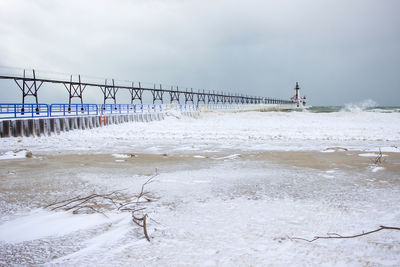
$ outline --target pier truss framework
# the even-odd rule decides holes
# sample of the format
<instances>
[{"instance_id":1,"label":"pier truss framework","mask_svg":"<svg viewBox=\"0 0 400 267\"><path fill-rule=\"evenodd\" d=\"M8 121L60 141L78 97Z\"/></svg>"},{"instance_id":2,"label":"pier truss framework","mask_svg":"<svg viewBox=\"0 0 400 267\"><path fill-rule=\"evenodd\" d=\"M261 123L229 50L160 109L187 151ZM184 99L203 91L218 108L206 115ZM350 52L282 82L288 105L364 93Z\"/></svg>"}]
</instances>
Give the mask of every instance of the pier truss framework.
<instances>
[{"instance_id":1,"label":"pier truss framework","mask_svg":"<svg viewBox=\"0 0 400 267\"><path fill-rule=\"evenodd\" d=\"M104 84L98 83L83 82L79 74L77 80L71 75L69 80L46 79L38 78L34 69L31 75L29 77L24 69L22 76L8 75L0 75L0 79L5 79L14 80L22 92L22 104L24 104L27 97L34 97L36 105L38 102L38 92L40 88L44 83L59 84L63 84L67 91L70 105L73 98L79 98L82 105L83 103L83 93L86 87L96 87L100 89L104 97L104 105L109 99L115 104L117 104L117 92L120 90L129 90L131 97L131 104L138 100L142 105L144 92L151 92L153 104L159 103L163 104L165 100L165 93L169 94L169 99L170 103L175 102L179 104L184 100L184 104L192 103L198 105L202 103L205 104L289 104L294 103L291 101L266 97L252 96L211 91L200 90L196 91L192 89L181 90L177 87L165 88L160 84L158 86L154 84L153 88L147 87L142 87L141 83L133 83L129 86L123 85L117 85L114 80L109 84L106 79Z\"/></svg>"}]
</instances>

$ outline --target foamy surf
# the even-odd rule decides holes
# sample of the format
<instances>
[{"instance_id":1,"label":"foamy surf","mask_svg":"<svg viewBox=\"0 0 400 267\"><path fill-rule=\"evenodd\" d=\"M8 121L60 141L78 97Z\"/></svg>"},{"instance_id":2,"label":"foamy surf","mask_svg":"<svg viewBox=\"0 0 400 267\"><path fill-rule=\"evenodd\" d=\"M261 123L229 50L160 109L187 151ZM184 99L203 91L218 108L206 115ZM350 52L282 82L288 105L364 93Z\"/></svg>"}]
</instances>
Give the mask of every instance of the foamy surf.
<instances>
[{"instance_id":1,"label":"foamy surf","mask_svg":"<svg viewBox=\"0 0 400 267\"><path fill-rule=\"evenodd\" d=\"M374 101L372 99L368 99L358 103L351 103L345 104L345 106L340 110L343 112L359 112L371 110L379 105Z\"/></svg>"},{"instance_id":2,"label":"foamy surf","mask_svg":"<svg viewBox=\"0 0 400 267\"><path fill-rule=\"evenodd\" d=\"M28 148L33 154L42 153L51 153L56 150L66 153L79 151L83 153L95 150L111 153L118 160L131 157L131 151L119 151L128 147L135 153L169 153L178 154L184 151L192 151L195 155L202 151L220 151L228 149L251 150L283 150L287 151L308 150L321 150L331 147L343 147L347 149L368 150L376 151L380 148L384 151L400 152L399 144L400 136L400 113L363 112L333 112L329 113L297 112L253 112L231 113L212 113L202 114L198 119L184 120L172 117L164 121L158 121L144 124L129 123L93 129L72 131L53 136L37 138L0 138L0 153Z\"/></svg>"}]
</instances>

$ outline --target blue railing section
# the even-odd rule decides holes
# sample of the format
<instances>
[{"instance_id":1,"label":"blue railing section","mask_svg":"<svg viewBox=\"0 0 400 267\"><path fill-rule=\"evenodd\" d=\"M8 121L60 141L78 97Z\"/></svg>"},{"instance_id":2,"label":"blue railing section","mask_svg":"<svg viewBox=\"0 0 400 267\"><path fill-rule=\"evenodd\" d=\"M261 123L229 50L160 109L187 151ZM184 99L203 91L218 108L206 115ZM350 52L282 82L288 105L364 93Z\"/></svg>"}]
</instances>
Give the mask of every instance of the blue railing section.
<instances>
[{"instance_id":1,"label":"blue railing section","mask_svg":"<svg viewBox=\"0 0 400 267\"><path fill-rule=\"evenodd\" d=\"M123 114L138 113L142 113L161 112L163 111L162 105L150 104L104 104L100 106L101 112L101 114Z\"/></svg>"},{"instance_id":2,"label":"blue railing section","mask_svg":"<svg viewBox=\"0 0 400 267\"><path fill-rule=\"evenodd\" d=\"M123 114L136 113L136 107L135 105L123 104L102 104L104 105L100 105L100 111L102 115L109 114Z\"/></svg>"},{"instance_id":3,"label":"blue railing section","mask_svg":"<svg viewBox=\"0 0 400 267\"><path fill-rule=\"evenodd\" d=\"M144 113L158 113L163 112L163 105L159 104L104 104L100 105L94 104L28 104L3 103L0 103L0 119L21 118L46 117L57 117L80 116L125 114ZM178 108L182 111L193 110L193 111L198 109L193 105L179 105Z\"/></svg>"},{"instance_id":4,"label":"blue railing section","mask_svg":"<svg viewBox=\"0 0 400 267\"><path fill-rule=\"evenodd\" d=\"M228 109L230 109L234 107L241 105L239 104L232 104L228 106L223 104L208 104L206 105L207 109L213 110L224 109L230 108Z\"/></svg>"},{"instance_id":5,"label":"blue railing section","mask_svg":"<svg viewBox=\"0 0 400 267\"><path fill-rule=\"evenodd\" d=\"M193 105L189 105L185 104L186 105L179 104L178 107L179 110L182 111L197 111L198 107L197 109L197 106Z\"/></svg>"},{"instance_id":6,"label":"blue railing section","mask_svg":"<svg viewBox=\"0 0 400 267\"><path fill-rule=\"evenodd\" d=\"M230 105L222 104L207 104L205 105L206 109L211 110L243 110L241 111L248 110L254 110L253 108L258 104L239 104L233 103L235 104L228 104ZM295 106L292 106L297 104L294 102L287 102L289 103L274 104L277 105L281 105L279 106L286 105L290 105L293 107ZM265 104L260 104L263 105Z\"/></svg>"},{"instance_id":7,"label":"blue railing section","mask_svg":"<svg viewBox=\"0 0 400 267\"><path fill-rule=\"evenodd\" d=\"M71 116L92 115L97 115L99 114L99 110L98 105L94 104L51 104L50 107L50 117L60 117Z\"/></svg>"},{"instance_id":8,"label":"blue railing section","mask_svg":"<svg viewBox=\"0 0 400 267\"><path fill-rule=\"evenodd\" d=\"M101 105L93 104L24 104L6 103L0 103L0 119L23 118L46 117L57 117L80 116L110 115L123 114L148 113L161 113L166 107L175 108L183 112L193 112L197 111L199 107L197 105L191 104L164 105L160 104L99 104ZM238 104L204 104L205 107L210 110L244 110L248 109L248 105ZM292 105L294 102L290 102Z\"/></svg>"},{"instance_id":9,"label":"blue railing section","mask_svg":"<svg viewBox=\"0 0 400 267\"><path fill-rule=\"evenodd\" d=\"M44 117L48 117L50 116L49 111L49 105L47 104L24 104L4 103L0 103L0 119L11 118L25 118Z\"/></svg>"}]
</instances>

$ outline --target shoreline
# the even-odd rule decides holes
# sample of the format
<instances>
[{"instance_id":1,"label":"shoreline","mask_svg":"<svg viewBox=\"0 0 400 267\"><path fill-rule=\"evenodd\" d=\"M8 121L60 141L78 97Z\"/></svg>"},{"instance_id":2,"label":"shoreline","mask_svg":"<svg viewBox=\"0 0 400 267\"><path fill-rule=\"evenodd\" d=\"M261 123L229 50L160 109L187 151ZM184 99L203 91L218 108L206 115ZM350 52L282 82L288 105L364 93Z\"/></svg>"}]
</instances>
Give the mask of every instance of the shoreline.
<instances>
[{"instance_id":1,"label":"shoreline","mask_svg":"<svg viewBox=\"0 0 400 267\"><path fill-rule=\"evenodd\" d=\"M201 256L210 252L209 259L214 262L239 263L243 265L264 265L271 262L285 264L280 255L285 252L300 258L302 264L309 265L325 262L349 264L365 264L373 259L380 262L389 257L399 261L398 232L385 232L349 241L307 243L289 240L287 236L298 236L306 238L332 231L345 234L369 230L378 225L396 225L400 214L395 204L399 201L400 181L398 177L400 162L400 153L385 153L383 169L373 172L372 154L361 151L313 152L276 152L234 153L227 151L199 154L183 153L179 155L118 153L53 155L34 153L31 158L0 160L0 190L1 194L0 211L0 252L3 264L62 264L84 265L96 258L96 264L130 264L133 260L148 265L176 265L180 262L190 265L199 265ZM147 204L147 212L150 218L148 230L152 242L147 242L131 220L131 214L109 210L104 213L108 217L98 214L74 214L63 211L50 211L44 207L57 200L124 189L123 194L128 197L139 192L143 183L157 173L156 180L145 188L157 199ZM308 257L302 257L303 251L307 251ZM53 250L45 250L50 245ZM153 258L154 253L161 257Z\"/></svg>"},{"instance_id":2,"label":"shoreline","mask_svg":"<svg viewBox=\"0 0 400 267\"><path fill-rule=\"evenodd\" d=\"M331 168L336 166L339 168L350 168L351 165L362 166L373 164L375 159L380 156L379 151L369 150L340 150L336 151L328 149L322 150L294 151L277 150L265 151L248 151L229 149L222 151L175 151L171 154L163 153L147 153L139 152L134 154L133 149L128 152L122 152L116 153L112 151L108 152L99 152L91 153L88 151L69 151L66 153L33 153L25 149L18 150L14 153L10 153L7 157L0 158L0 166L10 166L23 160L40 161L44 159L59 162L63 164L76 164L80 162L83 164L92 163L102 163L117 164L114 162L138 162L145 164L161 162L168 163L175 163L187 161L191 163L202 160L212 161L229 160L239 159L244 160L265 161L293 166L317 169ZM387 152L381 151L382 163L374 165L388 165L390 170L396 171L400 171L400 153L394 152Z\"/></svg>"}]
</instances>

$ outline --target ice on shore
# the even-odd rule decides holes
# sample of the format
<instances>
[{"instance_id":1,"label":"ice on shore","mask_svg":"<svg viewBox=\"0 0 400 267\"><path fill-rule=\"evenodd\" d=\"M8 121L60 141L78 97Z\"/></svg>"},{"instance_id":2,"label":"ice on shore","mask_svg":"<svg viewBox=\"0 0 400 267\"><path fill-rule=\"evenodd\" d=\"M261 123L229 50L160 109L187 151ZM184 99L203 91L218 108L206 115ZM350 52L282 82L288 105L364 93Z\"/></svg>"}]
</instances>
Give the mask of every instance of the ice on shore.
<instances>
[{"instance_id":1,"label":"ice on shore","mask_svg":"<svg viewBox=\"0 0 400 267\"><path fill-rule=\"evenodd\" d=\"M32 157L32 153L29 151L25 149L15 149L17 150L9 151L8 151L2 154L0 154L0 160L4 160L15 159L29 158Z\"/></svg>"},{"instance_id":2,"label":"ice on shore","mask_svg":"<svg viewBox=\"0 0 400 267\"><path fill-rule=\"evenodd\" d=\"M52 212L41 209L36 209L26 214L22 214L15 219L11 220L0 225L0 240L4 242L15 243L23 242L53 236L62 236L80 230L84 230L95 226L101 224L112 222L112 220L100 214L82 214L76 215L66 212Z\"/></svg>"},{"instance_id":3,"label":"ice on shore","mask_svg":"<svg viewBox=\"0 0 400 267\"><path fill-rule=\"evenodd\" d=\"M363 112L353 113L349 112L323 113L293 112L284 113L280 112L259 112L225 113L212 112L214 113L202 113L198 119L184 117L168 116L165 120L146 123L128 123L81 131L77 130L63 133L49 137L30 138L0 138L0 153L18 148L28 148L35 152L43 152L60 151L64 153L73 152L106 151L117 154L124 148L129 147L141 152L171 152L226 149L251 150L316 150L320 151L332 147L342 147L346 149L354 149L377 152L380 147L382 152L400 152L400 113L379 113Z\"/></svg>"},{"instance_id":4,"label":"ice on shore","mask_svg":"<svg viewBox=\"0 0 400 267\"><path fill-rule=\"evenodd\" d=\"M25 165L8 159L1 161L0 207L8 216L2 216L0 226L0 265L55 265L86 266L91 265L120 266L264 266L268 265L335 266L398 266L400 262L399 231L384 231L356 239L319 241L311 243L289 239L293 237L310 238L332 232L345 235L356 234L375 229L381 225L398 226L400 214L397 204L400 200L400 188L397 167L389 161L383 166L372 166L370 157L375 157L381 148L392 162L396 158L387 152L400 152L400 114L392 113L274 113L252 112L228 114L217 113L203 114L197 119L170 115L166 120L147 123L129 123L82 131L73 131L49 137L15 139L11 138L0 139L1 152L26 149L46 156L42 162L25 159ZM117 213L111 210L104 214L76 215L65 212L54 212L37 207L47 198L64 199L94 191L108 192L121 189L132 195L137 194L154 171L149 165L157 167L158 176L145 190L157 196L157 201L146 203L151 241L146 241L141 230L132 221L129 213ZM280 154L262 155L273 150L290 152ZM291 151L308 151L299 156ZM18 211L22 207L34 210L26 212ZM143 153L136 157L131 153Z\"/></svg>"},{"instance_id":5,"label":"ice on shore","mask_svg":"<svg viewBox=\"0 0 400 267\"><path fill-rule=\"evenodd\" d=\"M116 158L121 159L131 158L131 155L125 154L112 154L112 156Z\"/></svg>"},{"instance_id":6,"label":"ice on shore","mask_svg":"<svg viewBox=\"0 0 400 267\"><path fill-rule=\"evenodd\" d=\"M388 155L380 154L382 155L375 153L363 153L359 154L359 156L364 157L381 157L379 156L383 157L385 157Z\"/></svg>"}]
</instances>

